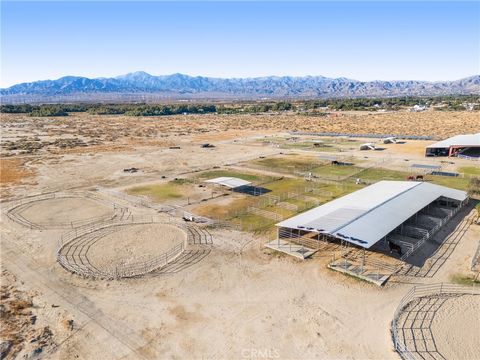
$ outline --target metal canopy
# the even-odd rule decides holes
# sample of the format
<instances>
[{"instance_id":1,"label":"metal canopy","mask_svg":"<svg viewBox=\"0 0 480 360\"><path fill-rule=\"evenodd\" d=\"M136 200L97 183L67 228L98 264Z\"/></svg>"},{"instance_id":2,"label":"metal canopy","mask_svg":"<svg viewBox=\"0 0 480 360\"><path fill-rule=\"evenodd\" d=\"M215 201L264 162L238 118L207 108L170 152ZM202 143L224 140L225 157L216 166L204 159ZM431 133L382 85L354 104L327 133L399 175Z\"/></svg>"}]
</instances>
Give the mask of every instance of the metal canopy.
<instances>
[{"instance_id":1,"label":"metal canopy","mask_svg":"<svg viewBox=\"0 0 480 360\"><path fill-rule=\"evenodd\" d=\"M327 234L365 248L369 248L419 211L440 197L450 198L461 202L467 198L466 192L424 182L402 181L381 181L372 185L281 222L275 225L281 227Z\"/></svg>"},{"instance_id":2,"label":"metal canopy","mask_svg":"<svg viewBox=\"0 0 480 360\"><path fill-rule=\"evenodd\" d=\"M475 147L480 146L480 133L475 134L458 135L441 141L428 146L426 148L448 148L454 146Z\"/></svg>"},{"instance_id":3,"label":"metal canopy","mask_svg":"<svg viewBox=\"0 0 480 360\"><path fill-rule=\"evenodd\" d=\"M204 181L206 182L213 183L231 188L235 188L243 186L249 185L252 183L250 182L239 178L231 177L220 177Z\"/></svg>"}]
</instances>

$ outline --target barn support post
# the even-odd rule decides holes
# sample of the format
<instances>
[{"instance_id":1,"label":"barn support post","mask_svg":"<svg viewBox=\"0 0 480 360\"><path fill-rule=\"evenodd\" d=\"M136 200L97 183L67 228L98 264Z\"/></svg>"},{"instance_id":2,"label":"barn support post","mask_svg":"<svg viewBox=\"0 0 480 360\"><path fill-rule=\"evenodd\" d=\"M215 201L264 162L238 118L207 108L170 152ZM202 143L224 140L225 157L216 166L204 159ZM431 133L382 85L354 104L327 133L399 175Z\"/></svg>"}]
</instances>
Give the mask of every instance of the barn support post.
<instances>
[{"instance_id":1,"label":"barn support post","mask_svg":"<svg viewBox=\"0 0 480 360\"><path fill-rule=\"evenodd\" d=\"M361 273L365 272L364 271L365 259L365 248L363 248L363 253L361 267Z\"/></svg>"}]
</instances>

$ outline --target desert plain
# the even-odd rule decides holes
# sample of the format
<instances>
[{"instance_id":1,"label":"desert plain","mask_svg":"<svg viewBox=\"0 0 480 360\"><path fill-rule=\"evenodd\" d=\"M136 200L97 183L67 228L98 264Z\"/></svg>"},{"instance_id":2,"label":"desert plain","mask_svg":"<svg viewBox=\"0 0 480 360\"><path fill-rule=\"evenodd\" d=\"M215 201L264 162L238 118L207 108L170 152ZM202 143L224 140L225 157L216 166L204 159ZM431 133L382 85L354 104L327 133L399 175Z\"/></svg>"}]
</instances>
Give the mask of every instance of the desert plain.
<instances>
[{"instance_id":1,"label":"desert plain","mask_svg":"<svg viewBox=\"0 0 480 360\"><path fill-rule=\"evenodd\" d=\"M471 265L480 237L473 204L464 209L432 239L427 258L413 269L393 274L383 288L326 268L337 250L331 246L303 261L268 249L263 245L273 238L274 219L240 212L252 201L250 196L203 184L210 177L235 174L270 187L273 193L305 189L310 184L297 170L318 161L318 173L327 186L321 196L303 195L276 214L290 217L292 209L312 206L357 189L353 173L328 173L328 159L350 160L361 170L371 168L365 178L369 183L384 179L401 179L412 173L411 163L442 166L442 170L461 173L459 180L439 179L427 176L427 180L466 190L469 178L477 173L479 164L465 159L424 158L425 146L446 137L480 130L479 112L420 112L397 111L387 113L341 112L320 118L285 113L254 115L191 115L154 117L102 116L76 112L66 117L30 117L19 114L2 114L1 184L2 352L6 358L110 359L400 359L392 341L391 322L401 300L414 286L444 283L475 283ZM425 350L415 353L425 359L474 359L480 354L478 295L462 295L444 300L428 330L437 343L423 339ZM64 239L77 230L101 220L109 221L116 216L127 219L156 219L151 223L106 230L99 239L87 240L67 255L89 263L91 267L110 274L114 266L127 266L130 259L150 261L174 246L185 246L185 250L166 265L148 269L143 276L116 279L82 276L63 267L56 257ZM379 142L378 138L339 137L298 135L294 132L369 134L428 136L430 140L406 140L401 144L385 144L381 151L359 151L362 142ZM220 225L207 228L208 241L192 244L185 240L190 232L181 219L185 213L216 219ZM315 148L314 142L325 144Z\"/></svg>"}]
</instances>

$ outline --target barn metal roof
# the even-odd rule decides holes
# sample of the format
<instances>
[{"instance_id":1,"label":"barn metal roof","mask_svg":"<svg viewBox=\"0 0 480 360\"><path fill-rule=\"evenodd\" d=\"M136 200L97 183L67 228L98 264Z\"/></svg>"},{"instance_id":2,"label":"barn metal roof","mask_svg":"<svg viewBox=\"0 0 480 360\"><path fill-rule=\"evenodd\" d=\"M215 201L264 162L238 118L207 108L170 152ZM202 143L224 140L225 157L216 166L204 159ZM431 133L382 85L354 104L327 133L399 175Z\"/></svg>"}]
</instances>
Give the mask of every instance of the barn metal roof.
<instances>
[{"instance_id":1,"label":"barn metal roof","mask_svg":"<svg viewBox=\"0 0 480 360\"><path fill-rule=\"evenodd\" d=\"M425 182L403 181L381 181L374 184L276 224L279 227L304 230L332 235L365 248L369 248L420 210L440 197L444 197L462 201L467 198L466 192L445 187Z\"/></svg>"},{"instance_id":2,"label":"barn metal roof","mask_svg":"<svg viewBox=\"0 0 480 360\"><path fill-rule=\"evenodd\" d=\"M448 148L452 146L480 146L480 133L475 134L458 135L441 141L428 146L426 148Z\"/></svg>"},{"instance_id":3,"label":"barn metal roof","mask_svg":"<svg viewBox=\"0 0 480 360\"><path fill-rule=\"evenodd\" d=\"M210 179L205 182L214 183L231 188L235 188L248 185L252 183L250 182L239 178L231 177L217 177L219 178Z\"/></svg>"}]
</instances>

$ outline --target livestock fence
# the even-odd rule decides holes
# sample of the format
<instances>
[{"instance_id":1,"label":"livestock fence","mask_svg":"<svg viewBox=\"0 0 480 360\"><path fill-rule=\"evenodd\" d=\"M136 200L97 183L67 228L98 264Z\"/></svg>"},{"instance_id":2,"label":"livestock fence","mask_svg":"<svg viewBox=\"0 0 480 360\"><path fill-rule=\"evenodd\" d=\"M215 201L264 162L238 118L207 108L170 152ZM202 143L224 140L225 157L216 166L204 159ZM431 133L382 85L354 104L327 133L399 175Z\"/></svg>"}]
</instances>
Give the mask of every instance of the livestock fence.
<instances>
[{"instance_id":1,"label":"livestock fence","mask_svg":"<svg viewBox=\"0 0 480 360\"><path fill-rule=\"evenodd\" d=\"M84 277L91 278L116 279L136 277L144 275L164 266L175 260L186 249L189 235L186 225L170 217L159 219L152 216L132 216L127 219L117 220L116 218L106 222L88 224L84 226L72 229L72 230L63 234L58 242L57 247L56 256L59 263L66 270ZM131 225L152 224L155 223L173 225L184 230L186 234L185 241L177 244L169 249L165 252L152 258L138 261L134 263L126 264L118 264L105 269L99 269L91 264L86 257L86 253L92 244L106 233L113 232L113 227L118 227Z\"/></svg>"},{"instance_id":2,"label":"livestock fence","mask_svg":"<svg viewBox=\"0 0 480 360\"><path fill-rule=\"evenodd\" d=\"M67 193L61 192L53 192L24 198L12 202L7 211L7 217L11 220L31 229L66 229L80 227L90 223L99 223L115 219L124 219L130 217L130 211L127 207L123 207L115 203L101 197L96 194L89 192L71 192ZM68 222L34 222L24 217L21 213L31 205L36 202L54 199L64 199L66 198L87 198L103 204L108 207L112 207L113 211L111 214L87 218L87 219L67 221Z\"/></svg>"},{"instance_id":3,"label":"livestock fence","mask_svg":"<svg viewBox=\"0 0 480 360\"><path fill-rule=\"evenodd\" d=\"M432 297L451 294L464 295L480 295L480 287L475 285L469 286L444 283L438 283L436 284L420 285L412 287L409 291L401 300L395 311L391 326L392 339L394 344L395 349L404 360L417 360L417 358L412 351L409 350L406 345L401 340L398 333L398 324L402 313L408 305L409 303L418 298L427 297Z\"/></svg>"},{"instance_id":4,"label":"livestock fence","mask_svg":"<svg viewBox=\"0 0 480 360\"><path fill-rule=\"evenodd\" d=\"M407 251L399 258L397 262L389 262L376 258L365 257L365 255L358 251L347 251L348 247L348 242L341 246L345 249L340 258L337 258L334 253L332 261L329 265L332 268L342 268L344 271L357 276L365 276L366 273L374 274L366 277L379 279L384 276L387 277L400 272L405 267L407 259L411 256L434 235L438 232L440 228L448 222L452 217L456 215L467 201L465 201L459 206L450 210L445 208L444 218L435 218L435 226L428 230L426 229L414 228L410 230L408 226L403 227L404 231L412 231L415 229L415 234L411 233L407 234L419 239L415 243L411 244L410 243L400 242L403 245L407 245ZM400 243L397 239L396 243Z\"/></svg>"},{"instance_id":5,"label":"livestock fence","mask_svg":"<svg viewBox=\"0 0 480 360\"><path fill-rule=\"evenodd\" d=\"M243 162L236 164L243 168L262 171L266 173L271 173L289 175L303 176L314 169L328 164L328 162L324 160L316 160L318 161L313 161L309 164L299 165L294 166L287 165L283 167L277 167L273 168L265 165L255 163L247 162Z\"/></svg>"},{"instance_id":6,"label":"livestock fence","mask_svg":"<svg viewBox=\"0 0 480 360\"><path fill-rule=\"evenodd\" d=\"M125 201L135 206L140 207L144 207L152 209L157 211L164 212L175 210L176 206L163 205L157 204L145 198L124 193L124 192L119 191L99 186L98 185L97 190L99 191Z\"/></svg>"},{"instance_id":7,"label":"livestock fence","mask_svg":"<svg viewBox=\"0 0 480 360\"><path fill-rule=\"evenodd\" d=\"M458 153L457 157L460 158L473 161L479 161L480 163L480 157L478 156L471 156L459 154Z\"/></svg>"},{"instance_id":8,"label":"livestock fence","mask_svg":"<svg viewBox=\"0 0 480 360\"><path fill-rule=\"evenodd\" d=\"M327 194L332 194L332 192L325 190L325 192L321 194L321 187L297 187L284 192L273 195L266 193L255 198L255 200L246 206L239 208L227 210L226 214L221 219L212 218L213 223L219 223L227 221L249 214L253 214L277 221L282 220L286 216L278 212L274 211L273 205L288 211L294 212L295 213L309 209L320 204L320 200L314 197L305 195L306 194L313 194L317 196L324 196ZM290 200L299 200L300 202L296 204L288 202ZM313 189L319 189L318 193L314 193Z\"/></svg>"},{"instance_id":9,"label":"livestock fence","mask_svg":"<svg viewBox=\"0 0 480 360\"><path fill-rule=\"evenodd\" d=\"M437 233L440 228L444 225L460 211L468 202L468 198L463 201L460 205L450 211L448 215L440 220L433 228L429 230L425 230L423 237L407 250L399 260L405 261L409 257L430 239L434 235Z\"/></svg>"},{"instance_id":10,"label":"livestock fence","mask_svg":"<svg viewBox=\"0 0 480 360\"><path fill-rule=\"evenodd\" d=\"M393 137L401 139L412 140L433 140L434 138L430 136L405 135L385 134L379 134L369 133L365 134L351 133L329 132L308 132L294 131L290 131L289 134L294 135L320 136L333 137L341 137L364 138L384 138Z\"/></svg>"}]
</instances>

